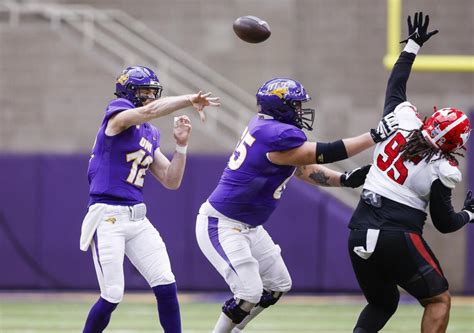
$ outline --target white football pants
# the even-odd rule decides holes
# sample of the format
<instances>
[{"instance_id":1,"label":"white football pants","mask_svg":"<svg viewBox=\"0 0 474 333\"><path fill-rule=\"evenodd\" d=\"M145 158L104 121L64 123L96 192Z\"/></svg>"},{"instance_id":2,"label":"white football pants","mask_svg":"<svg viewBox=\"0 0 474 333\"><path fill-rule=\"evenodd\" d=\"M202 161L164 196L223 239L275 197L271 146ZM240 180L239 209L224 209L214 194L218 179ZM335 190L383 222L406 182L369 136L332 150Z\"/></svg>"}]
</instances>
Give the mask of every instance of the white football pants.
<instances>
[{"instance_id":1,"label":"white football pants","mask_svg":"<svg viewBox=\"0 0 474 333\"><path fill-rule=\"evenodd\" d=\"M246 224L228 218L216 211L207 201L201 207L196 224L196 235L200 249L225 280L236 298L252 303L258 303L264 289L269 291L288 292L291 287L291 278L281 255L281 248L275 244L263 226L251 227Z\"/></svg>"},{"instance_id":2,"label":"white football pants","mask_svg":"<svg viewBox=\"0 0 474 333\"><path fill-rule=\"evenodd\" d=\"M152 288L153 286L170 284L176 281L171 270L171 266L166 247L159 233L146 217L138 221L131 221L129 207L123 206L104 205L103 211L93 217L100 219L91 246L95 268L101 292L101 297L112 303L118 303L122 300L124 291L124 274L123 267L124 255L126 255Z\"/></svg>"}]
</instances>

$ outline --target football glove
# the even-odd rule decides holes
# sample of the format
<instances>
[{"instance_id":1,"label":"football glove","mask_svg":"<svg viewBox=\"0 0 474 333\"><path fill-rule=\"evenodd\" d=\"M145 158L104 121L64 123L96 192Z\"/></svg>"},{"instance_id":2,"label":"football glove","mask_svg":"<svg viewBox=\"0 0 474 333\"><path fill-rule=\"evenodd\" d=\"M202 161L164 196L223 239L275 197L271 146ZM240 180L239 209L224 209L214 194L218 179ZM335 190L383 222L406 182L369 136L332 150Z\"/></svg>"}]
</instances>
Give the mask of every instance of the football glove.
<instances>
[{"instance_id":1,"label":"football glove","mask_svg":"<svg viewBox=\"0 0 474 333\"><path fill-rule=\"evenodd\" d=\"M364 184L367 175L370 169L371 165L371 164L361 167L357 168L349 172L345 172L340 176L340 180L341 186L346 187L356 188Z\"/></svg>"},{"instance_id":2,"label":"football glove","mask_svg":"<svg viewBox=\"0 0 474 333\"><path fill-rule=\"evenodd\" d=\"M409 15L407 20L408 26L408 31L409 35L408 38L399 43L407 43L410 38L417 44L421 47L428 39L439 32L438 30L430 31L432 32L427 32L428 27L429 23L429 15L425 16L424 23L423 20L423 12L416 12L414 18L414 24L412 24L411 17Z\"/></svg>"},{"instance_id":3,"label":"football glove","mask_svg":"<svg viewBox=\"0 0 474 333\"><path fill-rule=\"evenodd\" d=\"M384 117L379 123L377 129L371 129L370 134L374 142L378 143L383 141L393 134L398 129L399 125L398 121L395 116L396 115L392 112Z\"/></svg>"},{"instance_id":4,"label":"football glove","mask_svg":"<svg viewBox=\"0 0 474 333\"><path fill-rule=\"evenodd\" d=\"M468 191L465 199L464 204L463 210L467 212L469 214L470 218L470 223L474 223L474 198L472 198L472 191Z\"/></svg>"}]
</instances>

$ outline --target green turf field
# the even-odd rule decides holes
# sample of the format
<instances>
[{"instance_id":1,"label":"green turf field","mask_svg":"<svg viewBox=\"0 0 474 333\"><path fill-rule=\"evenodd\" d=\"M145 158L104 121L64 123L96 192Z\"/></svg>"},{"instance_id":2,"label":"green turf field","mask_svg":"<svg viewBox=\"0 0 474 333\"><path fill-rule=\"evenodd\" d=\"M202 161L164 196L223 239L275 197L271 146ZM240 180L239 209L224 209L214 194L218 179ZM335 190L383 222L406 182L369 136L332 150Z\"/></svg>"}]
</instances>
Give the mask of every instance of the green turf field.
<instances>
[{"instance_id":1,"label":"green turf field","mask_svg":"<svg viewBox=\"0 0 474 333\"><path fill-rule=\"evenodd\" d=\"M95 294L44 294L0 293L0 333L28 333L38 332L59 333L80 332L89 308L96 298ZM249 325L246 332L250 333L295 332L350 332L359 312L364 305L360 297L329 297L301 296L295 297L287 296L281 303L265 312ZM116 333L147 332L161 332L152 294L133 294L129 293L113 315L111 323L106 331ZM180 295L182 312L183 328L185 333L193 333L210 332L219 313L222 295L209 297L202 295ZM453 298L453 305L448 332L466 333L474 331L474 300L470 298ZM415 304L402 304L383 332L419 332L419 323L422 312L421 307Z\"/></svg>"}]
</instances>

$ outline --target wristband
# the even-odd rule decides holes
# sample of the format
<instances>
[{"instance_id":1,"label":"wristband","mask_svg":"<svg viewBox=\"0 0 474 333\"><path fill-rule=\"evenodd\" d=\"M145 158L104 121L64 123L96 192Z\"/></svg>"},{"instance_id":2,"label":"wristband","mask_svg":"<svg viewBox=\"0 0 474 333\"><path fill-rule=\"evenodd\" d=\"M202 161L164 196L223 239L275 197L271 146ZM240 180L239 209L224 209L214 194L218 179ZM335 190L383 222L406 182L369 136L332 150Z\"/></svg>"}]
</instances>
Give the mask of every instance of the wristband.
<instances>
[{"instance_id":1,"label":"wristband","mask_svg":"<svg viewBox=\"0 0 474 333\"><path fill-rule=\"evenodd\" d=\"M466 212L469 216L470 221L474 220L474 213L471 212L467 210L463 210L463 212Z\"/></svg>"},{"instance_id":2,"label":"wristband","mask_svg":"<svg viewBox=\"0 0 474 333\"><path fill-rule=\"evenodd\" d=\"M420 49L420 47L416 42L411 39L408 39L408 41L403 51L414 54L416 55Z\"/></svg>"},{"instance_id":3,"label":"wristband","mask_svg":"<svg viewBox=\"0 0 474 333\"><path fill-rule=\"evenodd\" d=\"M176 152L182 154L186 154L187 152L187 145L185 146L176 145L176 149L175 147Z\"/></svg>"}]
</instances>

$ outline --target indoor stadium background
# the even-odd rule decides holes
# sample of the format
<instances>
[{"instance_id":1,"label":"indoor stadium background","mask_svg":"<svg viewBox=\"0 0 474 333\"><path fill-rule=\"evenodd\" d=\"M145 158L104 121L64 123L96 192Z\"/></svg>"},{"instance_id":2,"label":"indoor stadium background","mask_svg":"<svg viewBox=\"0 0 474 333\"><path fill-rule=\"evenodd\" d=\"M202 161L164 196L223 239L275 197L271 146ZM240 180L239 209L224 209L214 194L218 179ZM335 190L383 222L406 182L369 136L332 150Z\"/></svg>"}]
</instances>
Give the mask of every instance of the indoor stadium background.
<instances>
[{"instance_id":1,"label":"indoor stadium background","mask_svg":"<svg viewBox=\"0 0 474 333\"><path fill-rule=\"evenodd\" d=\"M204 90L221 97L222 108L207 110L208 120L203 125L190 109L184 112L191 117L193 128L184 180L180 191L168 191L148 176L145 196L150 218L165 240L180 290L188 292L227 292L227 286L201 253L195 240L194 229L196 213L216 184L230 153L255 110L255 92L262 83L274 77L292 77L302 82L312 98L310 106L316 108L315 130L308 135L310 139L325 141L357 135L376 125L381 115L389 69L384 64L391 64L401 48L396 41L406 37L406 16L420 10L431 15L431 28L441 30L422 50L415 64L420 66L411 74L407 96L423 115L429 115L435 106L454 106L471 114L474 110L474 2L470 0L176 0L95 0L29 1L0 1L0 304L0 332L16 332L8 317L8 303L25 292L99 292L90 254L79 251L79 235L88 200L87 165L90 151L107 102L112 99L117 75L124 67L134 64L146 65L155 70L164 88L164 95L184 94ZM319 294L360 294L347 254L348 221L358 200L359 190L313 188L293 179L284 193L280 206L265 227L280 247L293 279L293 293ZM429 222L425 228L425 237L440 261L454 295L468 295L474 293L474 224L452 234L440 235ZM241 15L255 15L267 21L272 29L272 36L262 44L248 44L238 39L232 31L232 22ZM461 208L466 191L474 188L474 146L471 141L470 150L461 165L464 181L454 192L455 209ZM172 115L153 122L162 132L162 151L173 152ZM126 292L133 290L147 290L146 282L127 261L126 268ZM348 170L371 161L372 150L333 167ZM473 302L468 300L470 317L466 319L472 326ZM209 328L218 313L218 303L210 317ZM304 332L326 332L308 329ZM346 332L353 326L349 321Z\"/></svg>"}]
</instances>

